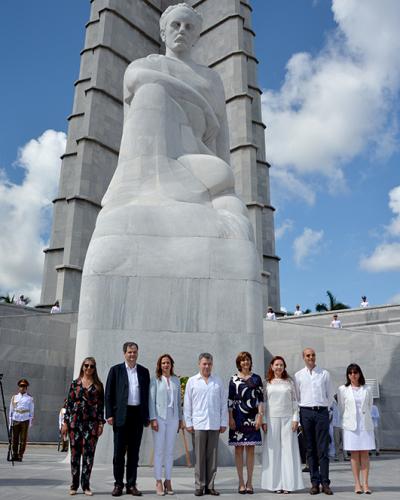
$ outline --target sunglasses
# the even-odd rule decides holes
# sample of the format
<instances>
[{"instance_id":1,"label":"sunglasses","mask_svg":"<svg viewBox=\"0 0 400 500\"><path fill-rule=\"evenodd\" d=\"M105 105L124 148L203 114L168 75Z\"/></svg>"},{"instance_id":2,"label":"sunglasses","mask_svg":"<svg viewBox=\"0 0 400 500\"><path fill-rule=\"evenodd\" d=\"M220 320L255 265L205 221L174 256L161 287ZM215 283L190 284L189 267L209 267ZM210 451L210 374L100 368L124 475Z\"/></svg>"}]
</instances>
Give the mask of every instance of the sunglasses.
<instances>
[{"instance_id":1,"label":"sunglasses","mask_svg":"<svg viewBox=\"0 0 400 500\"><path fill-rule=\"evenodd\" d=\"M359 372L357 371L349 371L348 373L349 375L354 374L359 374Z\"/></svg>"},{"instance_id":2,"label":"sunglasses","mask_svg":"<svg viewBox=\"0 0 400 500\"><path fill-rule=\"evenodd\" d=\"M20 384L19 387L24 388L26 388L28 386L24 384Z\"/></svg>"},{"instance_id":3,"label":"sunglasses","mask_svg":"<svg viewBox=\"0 0 400 500\"><path fill-rule=\"evenodd\" d=\"M89 368L94 369L96 366L92 364L85 363L84 366L85 368Z\"/></svg>"}]
</instances>

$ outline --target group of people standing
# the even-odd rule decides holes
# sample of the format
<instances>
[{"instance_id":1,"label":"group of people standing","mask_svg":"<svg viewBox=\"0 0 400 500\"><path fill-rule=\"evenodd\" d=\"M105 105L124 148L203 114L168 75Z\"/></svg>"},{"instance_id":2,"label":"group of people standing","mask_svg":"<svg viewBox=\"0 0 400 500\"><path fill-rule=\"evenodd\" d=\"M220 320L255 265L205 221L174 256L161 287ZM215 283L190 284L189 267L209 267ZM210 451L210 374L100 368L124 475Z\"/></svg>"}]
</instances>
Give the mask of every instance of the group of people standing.
<instances>
[{"instance_id":1,"label":"group of people standing","mask_svg":"<svg viewBox=\"0 0 400 500\"><path fill-rule=\"evenodd\" d=\"M185 427L193 436L195 459L195 496L220 495L214 486L216 473L219 436L229 428L228 444L235 447L235 460L238 477L238 494L254 494L253 479L255 446L262 446L262 465L261 488L283 494L304 488L297 435L298 428L301 423L305 439L311 483L310 494L324 493L332 496L329 477L329 409L333 400L333 390L329 372L316 365L316 352L310 348L303 349L305 367L290 378L283 356L272 358L264 381L252 371L252 355L241 351L236 358L237 371L230 379L228 391L220 378L212 373L213 357L208 353L199 354L199 372L187 380L182 406L180 382L174 371L174 359L167 353L158 358L154 378L150 379L149 371L138 363L138 345L132 341L123 345L124 361L110 368L105 389L98 377L95 360L89 357L83 361L78 379L71 382L62 431L70 438L72 482L69 493L75 496L80 484L85 494L91 496L90 477L96 445L106 422L113 427L114 439L113 471L115 481L112 496L122 496L125 483L127 495L141 496L142 492L137 487L137 471L143 428L151 425L154 442L154 470L156 493L160 496L174 493L171 480L175 442L178 431ZM350 452L356 492L371 493L368 483L369 463L369 450L375 449L373 426L371 415L372 396L359 366L351 363L346 372L346 383L338 388L338 406L342 416L344 449ZM244 476L244 464L247 470L246 480Z\"/></svg>"}]
</instances>

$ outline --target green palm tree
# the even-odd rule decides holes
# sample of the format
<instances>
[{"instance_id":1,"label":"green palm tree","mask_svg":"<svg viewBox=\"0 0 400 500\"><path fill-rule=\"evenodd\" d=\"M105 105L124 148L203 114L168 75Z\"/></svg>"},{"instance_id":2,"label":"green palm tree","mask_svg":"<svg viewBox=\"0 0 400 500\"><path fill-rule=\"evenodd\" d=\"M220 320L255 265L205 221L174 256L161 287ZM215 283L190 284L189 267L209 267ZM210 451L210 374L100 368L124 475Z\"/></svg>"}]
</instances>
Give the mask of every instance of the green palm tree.
<instances>
[{"instance_id":1,"label":"green palm tree","mask_svg":"<svg viewBox=\"0 0 400 500\"><path fill-rule=\"evenodd\" d=\"M0 296L0 301L11 304L15 303L15 298L14 294L12 297L9 293L6 295Z\"/></svg>"},{"instance_id":2,"label":"green palm tree","mask_svg":"<svg viewBox=\"0 0 400 500\"><path fill-rule=\"evenodd\" d=\"M325 303L317 303L315 307L315 308L317 312L328 311L347 309L351 309L349 308L351 307L341 302L337 301L336 297L329 290L325 293L327 293L329 300L329 306Z\"/></svg>"}]
</instances>

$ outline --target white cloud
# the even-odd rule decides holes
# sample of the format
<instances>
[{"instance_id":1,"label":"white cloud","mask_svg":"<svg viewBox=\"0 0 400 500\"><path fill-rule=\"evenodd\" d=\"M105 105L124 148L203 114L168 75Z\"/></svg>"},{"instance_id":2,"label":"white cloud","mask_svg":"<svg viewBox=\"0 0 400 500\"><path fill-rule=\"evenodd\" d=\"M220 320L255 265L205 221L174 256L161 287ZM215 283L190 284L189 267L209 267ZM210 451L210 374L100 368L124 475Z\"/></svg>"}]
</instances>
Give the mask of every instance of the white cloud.
<instances>
[{"instance_id":1,"label":"white cloud","mask_svg":"<svg viewBox=\"0 0 400 500\"><path fill-rule=\"evenodd\" d=\"M50 212L51 201L56 194L61 163L60 156L65 151L66 139L65 133L47 129L38 139L33 139L20 149L16 164L25 170L25 175L21 184L15 184L9 181L2 170L0 177L0 262L2 263L0 275L0 292L18 295L22 293L32 299L32 306L39 302L44 257L43 250L47 243L46 238L51 222Z\"/></svg>"},{"instance_id":2,"label":"white cloud","mask_svg":"<svg viewBox=\"0 0 400 500\"><path fill-rule=\"evenodd\" d=\"M291 219L285 219L282 223L275 231L275 238L278 239L282 238L285 234L293 229L294 223Z\"/></svg>"},{"instance_id":3,"label":"white cloud","mask_svg":"<svg viewBox=\"0 0 400 500\"><path fill-rule=\"evenodd\" d=\"M314 205L316 197L312 188L305 182L300 179L291 172L289 168L271 169L271 183L275 197L281 200L290 197L296 196L311 206Z\"/></svg>"},{"instance_id":4,"label":"white cloud","mask_svg":"<svg viewBox=\"0 0 400 500\"><path fill-rule=\"evenodd\" d=\"M389 299L389 304L400 304L400 293L396 294Z\"/></svg>"},{"instance_id":5,"label":"white cloud","mask_svg":"<svg viewBox=\"0 0 400 500\"><path fill-rule=\"evenodd\" d=\"M361 268L371 272L392 271L400 271L400 245L399 241L394 243L383 243L376 247L371 256L367 257L362 257L360 263Z\"/></svg>"},{"instance_id":6,"label":"white cloud","mask_svg":"<svg viewBox=\"0 0 400 500\"><path fill-rule=\"evenodd\" d=\"M397 186L389 192L389 206L395 215L387 229L390 234L394 236L400 236L400 186Z\"/></svg>"},{"instance_id":7,"label":"white cloud","mask_svg":"<svg viewBox=\"0 0 400 500\"><path fill-rule=\"evenodd\" d=\"M306 227L301 235L295 239L293 244L294 254L294 258L296 265L301 266L309 256L314 255L319 252L320 244L323 238L324 230L316 231Z\"/></svg>"},{"instance_id":8,"label":"white cloud","mask_svg":"<svg viewBox=\"0 0 400 500\"><path fill-rule=\"evenodd\" d=\"M391 222L385 229L387 230L383 234L384 241L376 247L370 256L363 256L360 261L360 266L361 268L371 272L394 271L400 271L400 242L396 241L400 236L400 186L398 186L389 191L389 206L395 216L391 221ZM391 236L395 241L390 241Z\"/></svg>"},{"instance_id":9,"label":"white cloud","mask_svg":"<svg viewBox=\"0 0 400 500\"><path fill-rule=\"evenodd\" d=\"M344 166L357 155L374 152L381 156L390 155L398 146L398 128L395 116L399 107L398 96L400 85L400 67L398 60L400 49L398 30L400 19L400 2L396 0L363 0L361 9L359 0L332 0L332 10L337 26L321 52L314 57L307 53L295 53L288 62L284 83L279 91L266 91L262 99L264 120L268 125L267 145L268 159L275 167L271 172L283 170L287 176L289 171L293 179L310 174L317 174L326 177L329 185L339 189L345 185L343 171ZM293 196L297 191L291 190Z\"/></svg>"}]
</instances>

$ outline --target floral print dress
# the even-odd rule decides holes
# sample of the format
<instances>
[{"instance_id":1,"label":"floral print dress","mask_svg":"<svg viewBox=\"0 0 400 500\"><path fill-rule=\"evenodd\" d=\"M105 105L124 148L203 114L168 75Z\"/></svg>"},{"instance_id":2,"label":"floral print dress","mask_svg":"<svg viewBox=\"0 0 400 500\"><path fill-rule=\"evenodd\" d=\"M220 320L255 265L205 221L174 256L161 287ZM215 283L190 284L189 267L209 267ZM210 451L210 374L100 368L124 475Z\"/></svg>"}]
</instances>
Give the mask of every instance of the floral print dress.
<instances>
[{"instance_id":1,"label":"floral print dress","mask_svg":"<svg viewBox=\"0 0 400 500\"><path fill-rule=\"evenodd\" d=\"M83 387L81 379L77 379L72 381L68 394L64 421L68 426L71 454L71 459L72 489L77 490L80 482L84 491L90 489L90 476L93 464L96 445L98 438L98 427L105 422L104 417L104 392L97 389L93 384L87 388ZM82 458L82 473L80 477L81 456Z\"/></svg>"},{"instance_id":2,"label":"floral print dress","mask_svg":"<svg viewBox=\"0 0 400 500\"><path fill-rule=\"evenodd\" d=\"M246 379L242 378L236 374L231 377L229 386L228 407L232 411L232 415L236 425L236 430L229 429L229 445L236 446L241 446L262 445L261 431L255 429L255 422L259 404L264 402L263 393L263 384L260 376L255 374Z\"/></svg>"}]
</instances>

